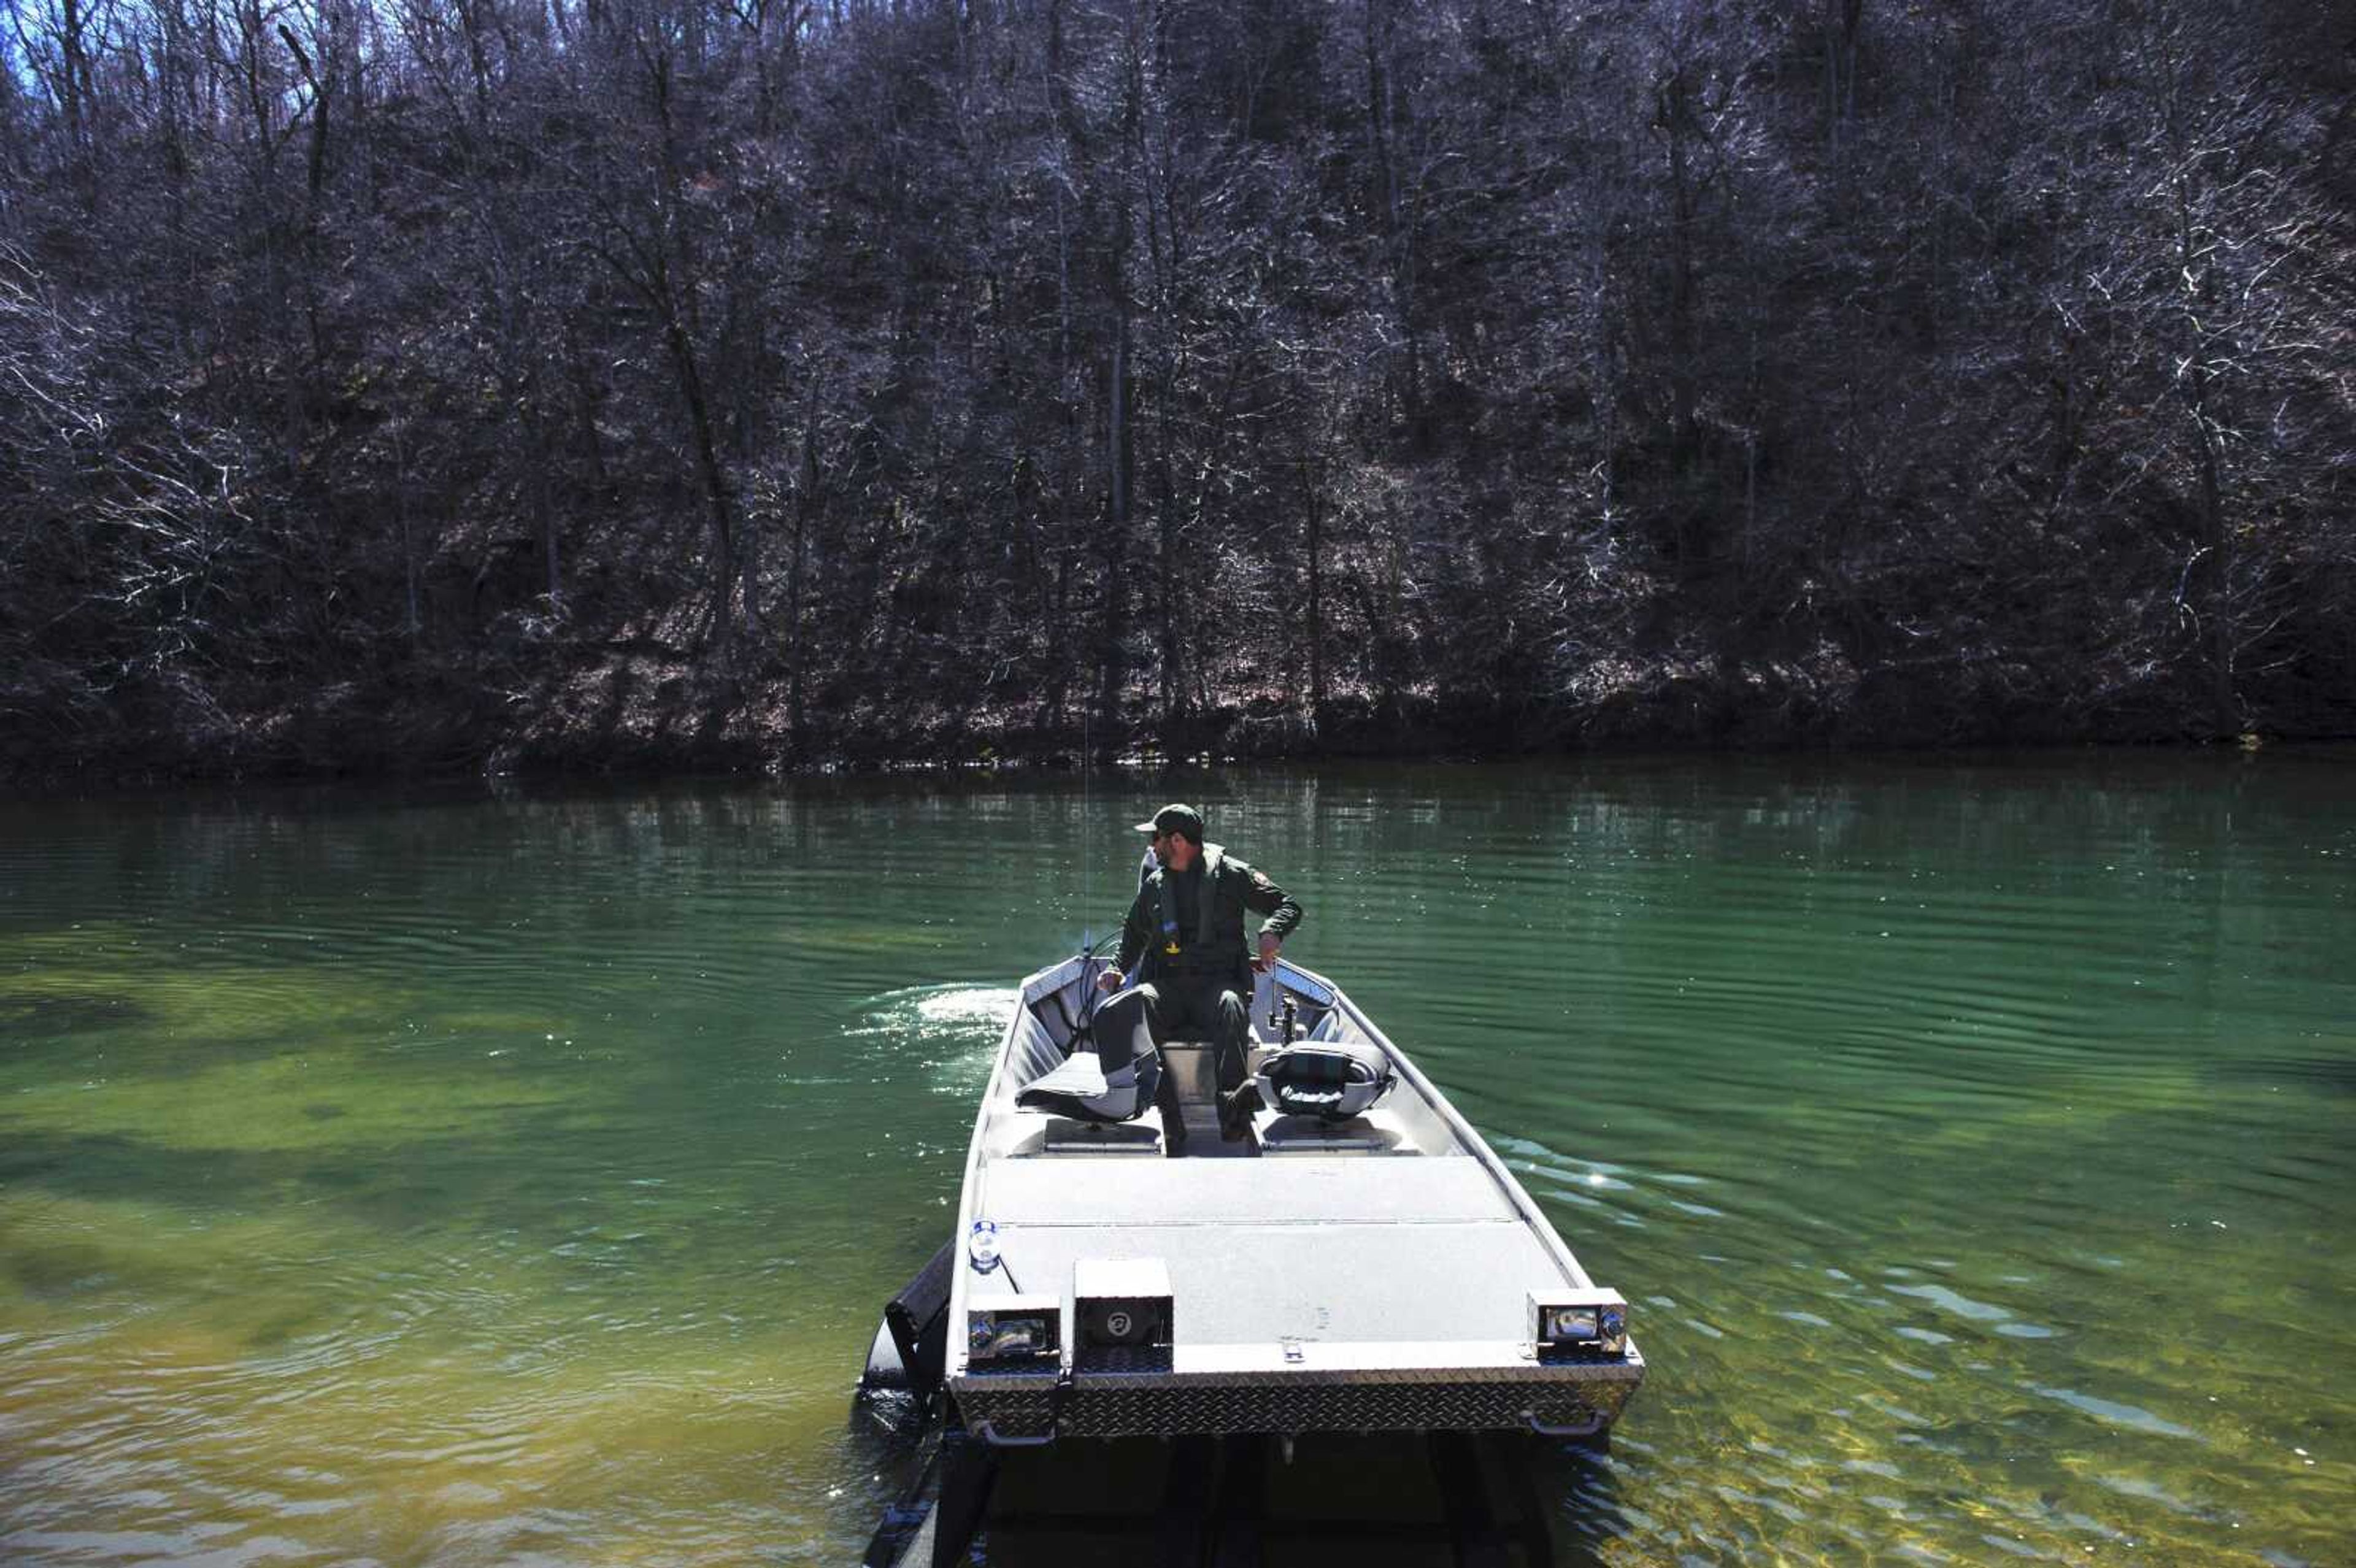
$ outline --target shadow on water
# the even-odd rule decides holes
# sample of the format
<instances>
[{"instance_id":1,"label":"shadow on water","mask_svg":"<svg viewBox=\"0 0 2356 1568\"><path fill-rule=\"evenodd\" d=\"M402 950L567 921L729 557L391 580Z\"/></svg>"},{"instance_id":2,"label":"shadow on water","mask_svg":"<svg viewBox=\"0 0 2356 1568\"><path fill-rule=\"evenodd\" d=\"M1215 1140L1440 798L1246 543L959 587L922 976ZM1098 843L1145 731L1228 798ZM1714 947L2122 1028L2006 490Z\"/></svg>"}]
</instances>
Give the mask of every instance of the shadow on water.
<instances>
[{"instance_id":1,"label":"shadow on water","mask_svg":"<svg viewBox=\"0 0 2356 1568\"><path fill-rule=\"evenodd\" d=\"M2356 1044L2337 1054L2273 1054L2218 1061L2207 1067L2205 1075L2221 1083L2274 1088L2286 1084L2339 1095L2356 1095Z\"/></svg>"},{"instance_id":2,"label":"shadow on water","mask_svg":"<svg viewBox=\"0 0 2356 1568\"><path fill-rule=\"evenodd\" d=\"M140 1003L118 995L72 992L48 995L0 997L0 1036L22 1041L41 1037L59 1037L92 1031L147 1027L153 1022L154 1013Z\"/></svg>"},{"instance_id":3,"label":"shadow on water","mask_svg":"<svg viewBox=\"0 0 2356 1568\"><path fill-rule=\"evenodd\" d=\"M1445 1568L1463 1563L1580 1568L1606 1562L1611 1545L1639 1531L1621 1508L1617 1466L1611 1456L1507 1433L1475 1435L1306 1434L1288 1454L1274 1438L1076 1440L1001 1454L986 1518L969 1559L996 1568L1068 1568L1128 1560L1251 1561L1274 1568ZM923 1475L933 1438L903 1409L854 1407L848 1428L852 1449L876 1479L875 1519Z\"/></svg>"},{"instance_id":4,"label":"shadow on water","mask_svg":"<svg viewBox=\"0 0 2356 1568\"><path fill-rule=\"evenodd\" d=\"M324 1202L349 1221L380 1233L423 1226L516 1226L519 1218L514 1178L502 1179L496 1150L486 1151L480 1139L461 1135L402 1140L393 1149L339 1150L327 1146L242 1149L199 1146L176 1147L156 1140L122 1134L18 1131L0 1146L0 1184L19 1193L35 1187L55 1197L133 1206L141 1212L176 1211L198 1221L240 1204L293 1200L313 1208ZM305 1123L335 1124L352 1114L343 1106L316 1102L298 1108ZM518 1112L519 1125L532 1118Z\"/></svg>"}]
</instances>

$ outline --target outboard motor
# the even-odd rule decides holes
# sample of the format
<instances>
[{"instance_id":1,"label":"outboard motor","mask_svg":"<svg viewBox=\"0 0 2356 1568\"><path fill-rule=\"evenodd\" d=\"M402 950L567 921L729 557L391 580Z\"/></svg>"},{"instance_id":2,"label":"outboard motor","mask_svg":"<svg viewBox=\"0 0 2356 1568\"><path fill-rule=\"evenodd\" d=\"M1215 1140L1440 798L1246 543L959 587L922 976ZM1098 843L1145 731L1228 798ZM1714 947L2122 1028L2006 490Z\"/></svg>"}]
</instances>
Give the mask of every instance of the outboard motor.
<instances>
[{"instance_id":1,"label":"outboard motor","mask_svg":"<svg viewBox=\"0 0 2356 1568\"><path fill-rule=\"evenodd\" d=\"M1088 1123L1117 1124L1134 1120L1153 1105L1162 1073L1162 1061L1148 1039L1125 1040L1099 1037L1096 1051L1075 1051L1063 1063L1025 1085L1015 1096L1018 1106L1052 1112ZM1137 1035L1144 1036L1141 1011Z\"/></svg>"},{"instance_id":2,"label":"outboard motor","mask_svg":"<svg viewBox=\"0 0 2356 1568\"><path fill-rule=\"evenodd\" d=\"M1264 1058L1256 1078L1263 1103L1280 1113L1337 1122L1350 1119L1368 1110L1394 1087L1398 1078L1385 1051L1371 1043L1301 1040L1288 1045Z\"/></svg>"}]
</instances>

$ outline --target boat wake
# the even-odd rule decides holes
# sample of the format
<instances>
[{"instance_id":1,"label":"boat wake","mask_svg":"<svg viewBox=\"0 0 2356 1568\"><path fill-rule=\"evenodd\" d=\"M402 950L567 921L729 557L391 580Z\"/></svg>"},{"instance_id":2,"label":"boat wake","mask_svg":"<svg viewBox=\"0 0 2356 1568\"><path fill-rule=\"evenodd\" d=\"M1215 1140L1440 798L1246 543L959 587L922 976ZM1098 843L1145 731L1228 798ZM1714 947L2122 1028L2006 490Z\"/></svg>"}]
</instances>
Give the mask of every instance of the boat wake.
<instances>
[{"instance_id":1,"label":"boat wake","mask_svg":"<svg viewBox=\"0 0 2356 1568\"><path fill-rule=\"evenodd\" d=\"M871 997L858 1009L857 1021L845 1027L844 1035L868 1042L871 1051L924 1069L935 1092L969 1097L987 1083L994 1052L1020 996L1015 988L950 985L902 988Z\"/></svg>"}]
</instances>

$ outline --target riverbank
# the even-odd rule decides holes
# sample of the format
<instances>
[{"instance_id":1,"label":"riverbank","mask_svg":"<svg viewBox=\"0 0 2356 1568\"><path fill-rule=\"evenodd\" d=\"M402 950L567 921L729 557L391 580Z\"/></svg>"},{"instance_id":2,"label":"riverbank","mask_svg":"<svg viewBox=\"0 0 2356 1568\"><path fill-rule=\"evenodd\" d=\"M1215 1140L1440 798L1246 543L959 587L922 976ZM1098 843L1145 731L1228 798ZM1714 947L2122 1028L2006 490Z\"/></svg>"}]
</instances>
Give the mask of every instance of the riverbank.
<instances>
[{"instance_id":1,"label":"riverbank","mask_svg":"<svg viewBox=\"0 0 2356 1568\"><path fill-rule=\"evenodd\" d=\"M1878 8L1861 40L1801 6L1703 27L1675 0L1603 8L1401 5L1374 30L1355 10L1287 0L1161 37L1151 91L1111 14L860 6L807 27L560 26L512 41L464 94L439 53L262 29L165 72L97 64L62 93L1 100L0 777L72 780L868 767L1096 755L1529 754L1601 747L1917 747L2356 734L2354 317L2350 59L2324 6L2050 7ZM177 37L179 23L134 3L124 37ZM1131 155L1144 144L1188 149L1174 184Z\"/></svg>"},{"instance_id":2,"label":"riverbank","mask_svg":"<svg viewBox=\"0 0 2356 1568\"><path fill-rule=\"evenodd\" d=\"M1122 757L1209 762L1523 757L1584 752L1815 750L1875 752L2082 744L2203 745L2343 741L2356 734L2336 710L2222 737L2167 704L2104 706L2062 689L1992 700L1985 685L1858 673L1839 664L1662 658L1589 670L1569 692L1547 696L1449 689L1435 682L1388 692L1358 689L1331 695L1312 717L1307 701L1277 688L1203 704L1164 725L1154 691L1130 688L1108 715L1076 699L1001 692L951 705L905 693L827 692L795 721L792 683L785 676L734 677L686 658L616 654L565 661L557 673L534 676L509 664L410 662L369 680L344 680L297 694L251 688L238 706L133 700L64 734L18 733L0 744L0 784L20 794L185 782L428 779L492 773L593 777L701 773L789 774L970 765L1056 768Z\"/></svg>"}]
</instances>

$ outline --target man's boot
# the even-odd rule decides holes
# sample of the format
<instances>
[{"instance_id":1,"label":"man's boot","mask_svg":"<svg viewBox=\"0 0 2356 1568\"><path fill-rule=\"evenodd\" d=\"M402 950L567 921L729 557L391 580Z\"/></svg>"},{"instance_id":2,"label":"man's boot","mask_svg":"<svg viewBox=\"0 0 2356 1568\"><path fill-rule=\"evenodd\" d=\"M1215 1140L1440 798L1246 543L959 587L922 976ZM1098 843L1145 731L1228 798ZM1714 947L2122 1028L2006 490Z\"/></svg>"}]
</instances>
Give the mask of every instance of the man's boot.
<instances>
[{"instance_id":1,"label":"man's boot","mask_svg":"<svg viewBox=\"0 0 2356 1568\"><path fill-rule=\"evenodd\" d=\"M1255 1084L1248 1082L1233 1091L1222 1091L1218 1097L1218 1116L1223 1140L1232 1142L1242 1140L1249 1131L1253 1115L1265 1107Z\"/></svg>"}]
</instances>

